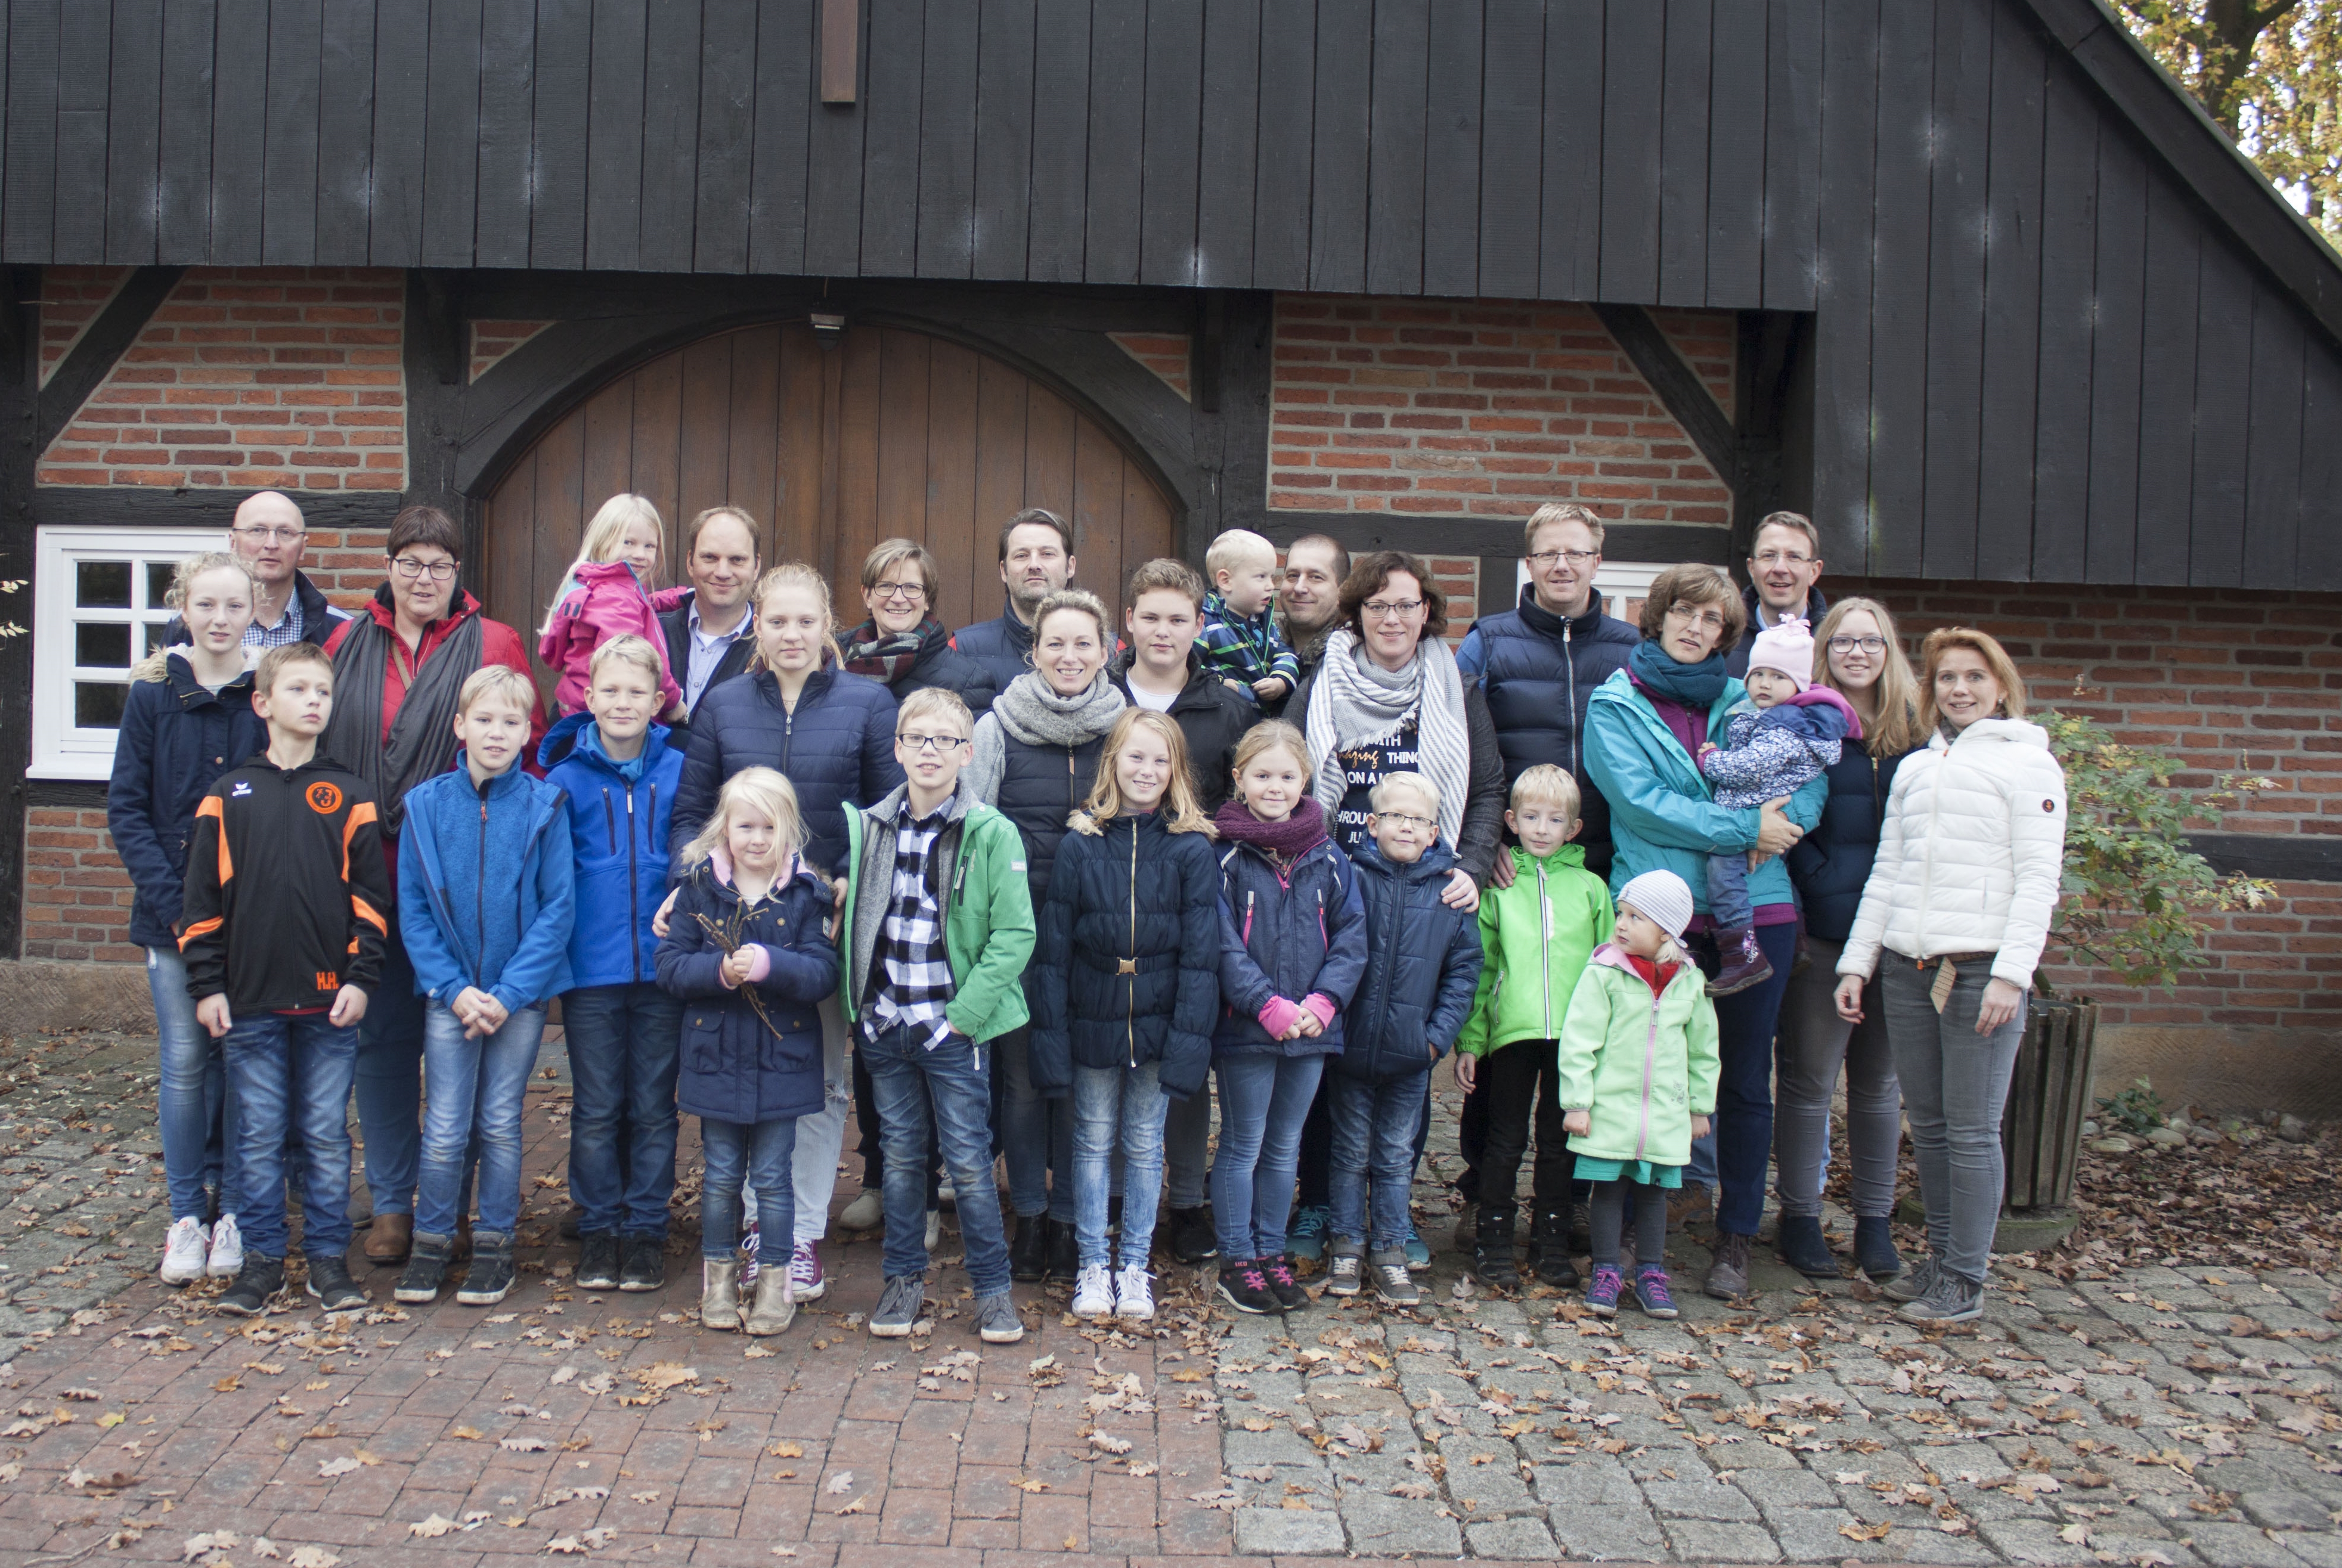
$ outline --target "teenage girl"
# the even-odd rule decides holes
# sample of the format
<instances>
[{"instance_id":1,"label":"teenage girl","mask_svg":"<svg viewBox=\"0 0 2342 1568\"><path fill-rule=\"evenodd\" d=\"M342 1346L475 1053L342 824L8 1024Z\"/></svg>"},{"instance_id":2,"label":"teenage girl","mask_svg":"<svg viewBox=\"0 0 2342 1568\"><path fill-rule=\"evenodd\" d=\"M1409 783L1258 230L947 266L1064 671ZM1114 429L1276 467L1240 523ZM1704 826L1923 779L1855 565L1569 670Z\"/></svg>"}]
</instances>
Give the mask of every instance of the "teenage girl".
<instances>
[{"instance_id":1,"label":"teenage girl","mask_svg":"<svg viewBox=\"0 0 2342 1568\"><path fill-rule=\"evenodd\" d=\"M676 607L689 590L679 587L653 591L662 570L664 527L658 513L646 497L623 493L606 501L586 527L579 555L561 584L540 634L537 656L558 675L555 697L561 714L584 711L591 682L591 656L602 643L619 634L637 634L662 650L667 645L656 614ZM671 671L661 674L660 713L677 712L682 692Z\"/></svg>"}]
</instances>

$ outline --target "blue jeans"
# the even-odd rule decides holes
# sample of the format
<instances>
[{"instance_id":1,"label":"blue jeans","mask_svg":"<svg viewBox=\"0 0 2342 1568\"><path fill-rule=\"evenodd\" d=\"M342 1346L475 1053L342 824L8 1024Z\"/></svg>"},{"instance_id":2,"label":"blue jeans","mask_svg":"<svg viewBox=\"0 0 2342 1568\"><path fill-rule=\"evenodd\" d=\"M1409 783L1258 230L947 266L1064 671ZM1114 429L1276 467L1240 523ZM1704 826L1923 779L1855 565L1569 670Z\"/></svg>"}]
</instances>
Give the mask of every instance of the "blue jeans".
<instances>
[{"instance_id":1,"label":"blue jeans","mask_svg":"<svg viewBox=\"0 0 2342 1568\"><path fill-rule=\"evenodd\" d=\"M1073 1067L1073 1191L1079 1263L1083 1268L1113 1265L1106 1228L1116 1154L1119 1149L1124 1169L1123 1206L1119 1244L1123 1267L1144 1266L1149 1258L1163 1174L1163 1131L1169 1101L1159 1084L1157 1062L1133 1067Z\"/></svg>"},{"instance_id":2,"label":"blue jeans","mask_svg":"<svg viewBox=\"0 0 2342 1568\"><path fill-rule=\"evenodd\" d=\"M1323 1054L1291 1055L1257 1051L1222 1055L1215 1065L1220 1102L1221 1134L1209 1181L1220 1255L1230 1262L1276 1256L1285 1252L1288 1217L1293 1203L1303 1124L1316 1095L1326 1058Z\"/></svg>"},{"instance_id":3,"label":"blue jeans","mask_svg":"<svg viewBox=\"0 0 2342 1568\"><path fill-rule=\"evenodd\" d=\"M1747 890L1747 864L1746 852L1735 852L1709 854L1706 858L1706 891L1712 924L1717 931L1736 932L1751 926L1754 914Z\"/></svg>"},{"instance_id":4,"label":"blue jeans","mask_svg":"<svg viewBox=\"0 0 2342 1568\"><path fill-rule=\"evenodd\" d=\"M1029 1030L1021 1027L991 1043L1003 1085L998 1117L998 1142L1006 1164L1012 1207L1019 1216L1047 1216L1069 1223L1075 1219L1072 1101L1067 1097L1046 1098L1031 1084L1028 1063ZM1053 1187L1049 1176L1054 1170L1056 1179Z\"/></svg>"},{"instance_id":5,"label":"blue jeans","mask_svg":"<svg viewBox=\"0 0 2342 1568\"><path fill-rule=\"evenodd\" d=\"M580 1232L666 1236L674 1183L679 1123L676 1104L681 1003L650 982L575 988L563 998L564 1025L574 1087L569 1165L571 1198L583 1209Z\"/></svg>"},{"instance_id":6,"label":"blue jeans","mask_svg":"<svg viewBox=\"0 0 2342 1568\"><path fill-rule=\"evenodd\" d=\"M451 1236L464 1212L463 1191L471 1153L477 1151L479 1230L509 1236L516 1226L519 1206L524 1095L537 1058L545 1021L543 1007L515 1009L498 1030L467 1040L464 1025L445 1004L431 1002L425 1014L425 1050L430 1097L421 1139L419 1198L415 1229L436 1236Z\"/></svg>"},{"instance_id":7,"label":"blue jeans","mask_svg":"<svg viewBox=\"0 0 2342 1568\"><path fill-rule=\"evenodd\" d=\"M1719 1035L1720 1076L1715 1131L1717 1184L1716 1225L1720 1233L1754 1236L1763 1212L1767 1174L1774 1144L1772 1093L1776 1028L1795 954L1797 924L1756 925L1755 935L1774 973L1767 981L1731 995L1714 998ZM1694 938L1693 954L1711 974L1717 964L1713 939ZM1698 1151L1695 1149L1691 1178L1698 1176Z\"/></svg>"},{"instance_id":8,"label":"blue jeans","mask_svg":"<svg viewBox=\"0 0 2342 1568\"><path fill-rule=\"evenodd\" d=\"M993 1176L987 1115L990 1103L986 1048L956 1033L930 1051L923 1031L899 1026L859 1045L856 1056L866 1064L881 1131L886 1228L883 1269L887 1279L925 1274L929 1261L924 1239L928 1191L927 1149L936 1144L955 1184L967 1273L977 1296L1007 1292L1011 1283L1004 1226Z\"/></svg>"},{"instance_id":9,"label":"blue jeans","mask_svg":"<svg viewBox=\"0 0 2342 1568\"><path fill-rule=\"evenodd\" d=\"M1430 1066L1380 1084L1332 1074L1326 1075L1332 1136L1329 1189L1331 1233L1339 1239L1366 1239L1371 1250L1383 1251L1404 1246L1407 1233L1416 1134L1425 1116ZM1366 1214L1368 1182L1372 1183L1372 1223Z\"/></svg>"},{"instance_id":10,"label":"blue jeans","mask_svg":"<svg viewBox=\"0 0 2342 1568\"><path fill-rule=\"evenodd\" d=\"M412 1213L415 1209L420 1155L421 1074L424 1049L425 998L415 992L414 974L395 919L389 926L380 979L369 994L368 1011L359 1026L355 1084L356 1105L364 1144L365 1171L375 1213Z\"/></svg>"},{"instance_id":11,"label":"blue jeans","mask_svg":"<svg viewBox=\"0 0 2342 1568\"><path fill-rule=\"evenodd\" d=\"M796 1118L746 1124L701 1117L705 1169L702 1195L702 1257L718 1262L736 1258L743 1228L741 1193L745 1183L754 1189L758 1216L757 1259L760 1267L787 1267L793 1248L795 1216L791 1164L796 1142Z\"/></svg>"},{"instance_id":12,"label":"blue jeans","mask_svg":"<svg viewBox=\"0 0 2342 1568\"><path fill-rule=\"evenodd\" d=\"M241 1188L235 1208L246 1253L282 1259L288 1241L285 1194L288 1131L298 1130L305 1218L304 1253L310 1257L342 1257L353 1235L348 1215L351 1152L346 1119L359 1034L357 1027L335 1027L323 1012L292 1015L265 1012L238 1017L222 1043L236 1104Z\"/></svg>"},{"instance_id":13,"label":"blue jeans","mask_svg":"<svg viewBox=\"0 0 2342 1568\"><path fill-rule=\"evenodd\" d=\"M147 968L158 1031L159 1054L158 1115L171 1218L206 1218L207 1188L217 1193L223 1213L234 1213L238 1203L240 1164L235 1133L236 1114L222 1048L197 1022L183 959L175 948L149 948Z\"/></svg>"}]
</instances>

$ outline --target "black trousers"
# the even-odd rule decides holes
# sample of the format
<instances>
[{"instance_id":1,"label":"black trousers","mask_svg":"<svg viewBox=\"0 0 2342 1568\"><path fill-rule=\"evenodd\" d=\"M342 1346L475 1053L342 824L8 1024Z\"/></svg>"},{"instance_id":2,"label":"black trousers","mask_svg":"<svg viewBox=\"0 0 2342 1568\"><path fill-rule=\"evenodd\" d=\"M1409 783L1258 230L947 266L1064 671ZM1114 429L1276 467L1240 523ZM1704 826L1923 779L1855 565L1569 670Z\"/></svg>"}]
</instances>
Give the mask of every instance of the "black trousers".
<instances>
[{"instance_id":1,"label":"black trousers","mask_svg":"<svg viewBox=\"0 0 2342 1568\"><path fill-rule=\"evenodd\" d=\"M1533 1117L1535 1151L1531 1184L1533 1204L1537 1213L1566 1213L1575 1157L1566 1149L1556 1064L1556 1042L1534 1040L1511 1043L1481 1058L1474 1097L1483 1103L1486 1122L1486 1142L1479 1163L1478 1199L1485 1213L1509 1210L1516 1200L1519 1167L1530 1146Z\"/></svg>"}]
</instances>

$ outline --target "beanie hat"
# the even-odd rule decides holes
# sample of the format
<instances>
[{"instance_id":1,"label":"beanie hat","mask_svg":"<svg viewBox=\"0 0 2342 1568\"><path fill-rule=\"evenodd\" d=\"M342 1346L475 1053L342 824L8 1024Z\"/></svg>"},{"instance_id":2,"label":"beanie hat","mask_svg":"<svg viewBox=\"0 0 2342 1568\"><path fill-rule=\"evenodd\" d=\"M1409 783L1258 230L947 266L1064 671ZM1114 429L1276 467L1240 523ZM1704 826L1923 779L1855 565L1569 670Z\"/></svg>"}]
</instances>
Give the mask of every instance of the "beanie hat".
<instances>
[{"instance_id":1,"label":"beanie hat","mask_svg":"<svg viewBox=\"0 0 2342 1568\"><path fill-rule=\"evenodd\" d=\"M1631 879L1618 894L1618 904L1631 906L1660 926L1671 938L1680 941L1695 912L1693 896L1686 882L1675 873L1662 869L1646 872Z\"/></svg>"},{"instance_id":2,"label":"beanie hat","mask_svg":"<svg viewBox=\"0 0 2342 1568\"><path fill-rule=\"evenodd\" d=\"M1790 620L1762 629L1756 637L1747 667L1770 670L1787 675L1802 694L1812 683L1814 642L1810 627L1804 620Z\"/></svg>"}]
</instances>

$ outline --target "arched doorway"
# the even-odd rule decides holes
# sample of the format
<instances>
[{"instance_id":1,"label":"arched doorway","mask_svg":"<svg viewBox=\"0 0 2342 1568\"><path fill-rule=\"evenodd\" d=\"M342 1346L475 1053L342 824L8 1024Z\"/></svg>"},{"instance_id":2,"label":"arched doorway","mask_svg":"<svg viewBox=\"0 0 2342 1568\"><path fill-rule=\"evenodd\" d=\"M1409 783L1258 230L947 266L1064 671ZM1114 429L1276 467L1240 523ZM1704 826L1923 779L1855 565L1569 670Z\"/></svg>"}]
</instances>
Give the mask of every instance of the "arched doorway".
<instances>
[{"instance_id":1,"label":"arched doorway","mask_svg":"<svg viewBox=\"0 0 2342 1568\"><path fill-rule=\"evenodd\" d=\"M938 615L954 628L999 614L999 584L991 554L998 524L1021 506L1044 505L1075 521L1080 583L1114 604L1126 567L1174 549L1174 508L1149 474L1095 421L1023 373L976 351L921 332L857 325L826 346L802 323L723 333L675 350L602 386L542 434L501 479L484 507L484 595L494 617L527 629L540 624L593 512L608 494L632 490L650 497L668 524L670 575L680 576L680 534L697 512L723 502L740 506L761 524L766 562L807 559L830 574L844 624L860 620L859 564L872 544L897 534L925 542L943 568Z\"/></svg>"}]
</instances>

